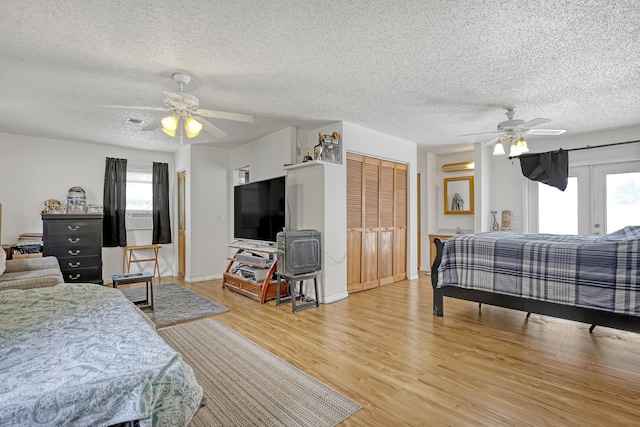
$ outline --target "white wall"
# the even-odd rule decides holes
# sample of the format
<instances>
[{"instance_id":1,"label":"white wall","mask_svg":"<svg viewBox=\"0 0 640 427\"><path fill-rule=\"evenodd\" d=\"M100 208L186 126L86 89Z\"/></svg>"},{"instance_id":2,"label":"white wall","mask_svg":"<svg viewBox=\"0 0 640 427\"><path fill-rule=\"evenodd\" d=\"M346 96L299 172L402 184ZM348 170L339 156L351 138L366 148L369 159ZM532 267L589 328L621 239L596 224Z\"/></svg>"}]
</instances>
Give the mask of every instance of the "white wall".
<instances>
[{"instance_id":1,"label":"white wall","mask_svg":"<svg viewBox=\"0 0 640 427\"><path fill-rule=\"evenodd\" d=\"M87 204L103 204L104 173L106 157L125 158L131 162L145 163L160 162L168 163L170 174L174 171L173 154L130 149L114 146L75 142L0 133L0 201L3 205L2 238L4 243L14 243L20 234L26 232L42 232L42 223L40 215L45 200L53 198L62 201L66 200L68 189L73 186L80 186L86 191ZM103 279L107 282L111 282L111 275L123 272L123 248L103 248ZM160 251L160 266L162 275L173 275L175 254L174 244L166 244ZM132 244L151 244L151 230L129 232L128 239ZM174 185L170 185L170 196L173 200ZM147 266L140 262L139 267Z\"/></svg>"},{"instance_id":2,"label":"white wall","mask_svg":"<svg viewBox=\"0 0 640 427\"><path fill-rule=\"evenodd\" d=\"M229 151L214 147L192 144L190 149L191 153L190 168L187 172L189 183L190 204L187 204L189 223L187 253L187 257L190 261L190 267L187 271L185 279L189 281L197 281L208 280L221 277L228 263L227 239L232 209L229 204L229 194L231 186L228 173Z\"/></svg>"},{"instance_id":3,"label":"white wall","mask_svg":"<svg viewBox=\"0 0 640 427\"><path fill-rule=\"evenodd\" d=\"M229 165L230 173L241 167L249 166L250 172L250 181L254 182L285 175L284 164L291 164L296 162L296 137L295 128L288 127L232 150L230 154Z\"/></svg>"}]
</instances>

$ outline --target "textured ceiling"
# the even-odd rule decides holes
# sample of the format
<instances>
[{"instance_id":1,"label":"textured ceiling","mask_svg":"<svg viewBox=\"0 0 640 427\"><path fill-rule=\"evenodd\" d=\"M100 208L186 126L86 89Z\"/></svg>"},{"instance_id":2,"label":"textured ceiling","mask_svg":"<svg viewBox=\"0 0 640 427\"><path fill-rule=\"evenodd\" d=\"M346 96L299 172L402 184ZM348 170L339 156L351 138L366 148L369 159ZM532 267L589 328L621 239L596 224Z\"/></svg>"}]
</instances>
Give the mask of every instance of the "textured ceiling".
<instances>
[{"instance_id":1,"label":"textured ceiling","mask_svg":"<svg viewBox=\"0 0 640 427\"><path fill-rule=\"evenodd\" d=\"M290 125L309 130L327 122L343 120L415 142L421 146L468 144L491 136L457 137L461 134L493 131L504 116L504 107L516 106L516 118L528 120L541 116L553 120L541 126L575 133L640 124L640 4L635 0L609 1L473 1L302 1L296 0L267 1L93 0L76 1L4 0L0 20L0 131L68 140L122 145L145 149L175 151L179 142L159 131L145 132L125 121L130 116L150 123L161 112L99 108L98 104L162 107L162 90L178 91L170 76L175 72L189 73L193 81L184 90L198 97L202 108L252 114L256 119L254 124L209 119L229 135L218 140L203 133L193 141L231 147Z\"/></svg>"}]
</instances>

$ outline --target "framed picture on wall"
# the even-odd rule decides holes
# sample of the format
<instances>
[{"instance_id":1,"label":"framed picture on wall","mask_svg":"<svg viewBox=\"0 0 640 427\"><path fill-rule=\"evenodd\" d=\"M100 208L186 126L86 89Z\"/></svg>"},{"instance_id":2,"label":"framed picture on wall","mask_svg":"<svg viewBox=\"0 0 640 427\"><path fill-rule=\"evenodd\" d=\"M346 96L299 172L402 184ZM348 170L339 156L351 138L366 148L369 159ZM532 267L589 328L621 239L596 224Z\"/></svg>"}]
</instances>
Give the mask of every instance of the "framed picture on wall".
<instances>
[{"instance_id":1,"label":"framed picture on wall","mask_svg":"<svg viewBox=\"0 0 640 427\"><path fill-rule=\"evenodd\" d=\"M444 181L444 214L474 214L474 176L463 176L465 177L445 178Z\"/></svg>"}]
</instances>

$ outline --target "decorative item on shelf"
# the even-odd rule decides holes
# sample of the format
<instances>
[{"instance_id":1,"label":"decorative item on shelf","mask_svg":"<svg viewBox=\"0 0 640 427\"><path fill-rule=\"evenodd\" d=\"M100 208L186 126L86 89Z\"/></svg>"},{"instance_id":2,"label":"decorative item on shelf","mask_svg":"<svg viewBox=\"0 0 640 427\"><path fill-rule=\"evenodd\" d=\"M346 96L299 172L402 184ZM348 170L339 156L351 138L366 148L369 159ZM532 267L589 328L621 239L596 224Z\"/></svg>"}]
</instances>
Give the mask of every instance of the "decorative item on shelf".
<instances>
[{"instance_id":1,"label":"decorative item on shelf","mask_svg":"<svg viewBox=\"0 0 640 427\"><path fill-rule=\"evenodd\" d=\"M305 150L305 154L303 158L303 162L313 161L312 150L313 149L308 148Z\"/></svg>"},{"instance_id":2,"label":"decorative item on shelf","mask_svg":"<svg viewBox=\"0 0 640 427\"><path fill-rule=\"evenodd\" d=\"M44 202L44 207L41 213L56 213L54 214L61 213L61 211L62 205L60 201L55 199L49 199Z\"/></svg>"},{"instance_id":3,"label":"decorative item on shelf","mask_svg":"<svg viewBox=\"0 0 640 427\"><path fill-rule=\"evenodd\" d=\"M320 132L319 136L319 140L318 144L314 147L314 160L322 160L322 152L323 146L322 144L323 140L323 136Z\"/></svg>"},{"instance_id":4,"label":"decorative item on shelf","mask_svg":"<svg viewBox=\"0 0 640 427\"><path fill-rule=\"evenodd\" d=\"M319 139L321 146L321 160L329 162L338 163L342 163L341 135L337 132L334 132L330 135L325 135L319 134Z\"/></svg>"},{"instance_id":5,"label":"decorative item on shelf","mask_svg":"<svg viewBox=\"0 0 640 427\"><path fill-rule=\"evenodd\" d=\"M86 194L83 188L78 186L74 186L69 189L67 199L66 209L66 213L70 214L85 213L86 211Z\"/></svg>"},{"instance_id":6,"label":"decorative item on shelf","mask_svg":"<svg viewBox=\"0 0 640 427\"><path fill-rule=\"evenodd\" d=\"M498 224L496 216L497 212L498 211L491 211L492 217L491 231L500 231L500 225Z\"/></svg>"},{"instance_id":7,"label":"decorative item on shelf","mask_svg":"<svg viewBox=\"0 0 640 427\"><path fill-rule=\"evenodd\" d=\"M104 213L103 212L103 207L102 205L94 204L89 204L87 207L87 213L100 214Z\"/></svg>"},{"instance_id":8,"label":"decorative item on shelf","mask_svg":"<svg viewBox=\"0 0 640 427\"><path fill-rule=\"evenodd\" d=\"M503 210L502 213L501 230L504 231L510 231L511 227L511 211L509 210Z\"/></svg>"}]
</instances>

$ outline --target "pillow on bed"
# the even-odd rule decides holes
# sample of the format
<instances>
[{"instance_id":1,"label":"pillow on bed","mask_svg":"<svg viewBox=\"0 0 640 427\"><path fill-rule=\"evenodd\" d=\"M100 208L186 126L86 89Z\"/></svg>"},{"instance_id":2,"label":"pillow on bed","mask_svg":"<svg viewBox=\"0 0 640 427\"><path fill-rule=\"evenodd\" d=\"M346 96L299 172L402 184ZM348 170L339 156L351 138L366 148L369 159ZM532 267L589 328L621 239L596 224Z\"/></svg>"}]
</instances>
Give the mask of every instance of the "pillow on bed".
<instances>
[{"instance_id":1,"label":"pillow on bed","mask_svg":"<svg viewBox=\"0 0 640 427\"><path fill-rule=\"evenodd\" d=\"M1 276L4 272L6 268L6 253L3 248L1 251L0 249L0 274Z\"/></svg>"},{"instance_id":2,"label":"pillow on bed","mask_svg":"<svg viewBox=\"0 0 640 427\"><path fill-rule=\"evenodd\" d=\"M640 238L640 226L628 226L624 227L624 230L628 238Z\"/></svg>"}]
</instances>

